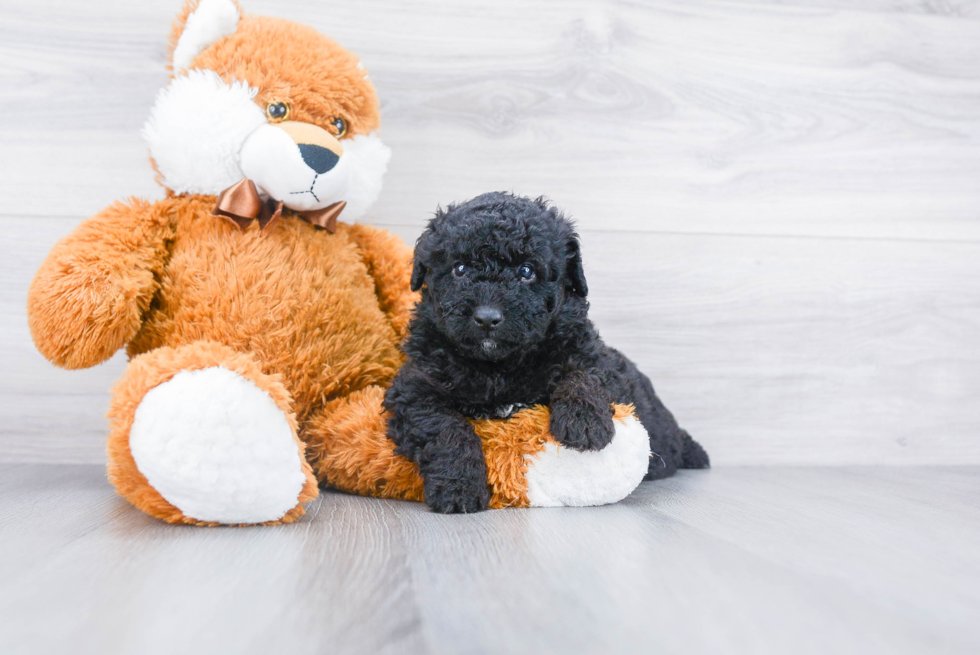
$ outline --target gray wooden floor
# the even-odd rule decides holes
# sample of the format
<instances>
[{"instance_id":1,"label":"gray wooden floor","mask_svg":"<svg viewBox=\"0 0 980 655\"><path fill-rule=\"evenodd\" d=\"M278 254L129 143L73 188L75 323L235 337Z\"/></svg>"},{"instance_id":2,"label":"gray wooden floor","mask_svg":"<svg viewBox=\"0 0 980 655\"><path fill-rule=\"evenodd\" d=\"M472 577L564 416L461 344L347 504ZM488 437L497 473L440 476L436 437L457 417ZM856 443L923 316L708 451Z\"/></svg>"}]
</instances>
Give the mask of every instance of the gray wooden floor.
<instances>
[{"instance_id":1,"label":"gray wooden floor","mask_svg":"<svg viewBox=\"0 0 980 655\"><path fill-rule=\"evenodd\" d=\"M98 465L21 465L0 466L0 653L20 653L453 653L530 652L921 653L980 652L980 468L847 468L733 467L683 473L667 481L645 484L622 504L599 509L508 510L452 517L431 514L421 505L326 493L299 524L277 528L205 529L169 526L149 519L112 494Z\"/></svg>"}]
</instances>

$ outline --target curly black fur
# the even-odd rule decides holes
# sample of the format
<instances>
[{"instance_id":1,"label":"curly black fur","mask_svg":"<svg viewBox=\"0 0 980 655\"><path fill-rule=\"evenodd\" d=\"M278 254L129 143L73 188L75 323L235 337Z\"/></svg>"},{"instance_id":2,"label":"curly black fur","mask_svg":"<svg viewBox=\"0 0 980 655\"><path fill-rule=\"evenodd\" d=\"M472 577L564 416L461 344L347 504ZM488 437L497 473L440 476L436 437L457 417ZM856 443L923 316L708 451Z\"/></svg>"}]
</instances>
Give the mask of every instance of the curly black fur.
<instances>
[{"instance_id":1,"label":"curly black fur","mask_svg":"<svg viewBox=\"0 0 980 655\"><path fill-rule=\"evenodd\" d=\"M417 242L411 288L422 291L403 349L408 358L387 393L388 432L402 454L417 462L423 478L426 503L437 512L473 512L488 507L487 471L480 443L466 417L504 417L528 405L545 404L551 407L550 430L557 440L573 448L599 450L608 444L614 433L611 403L631 403L650 436L652 455L646 479L666 478L680 468L703 468L709 465L708 455L678 424L656 395L648 378L625 356L603 343L588 316L587 288L577 236L570 221L546 202L495 191L437 212Z\"/></svg>"}]
</instances>

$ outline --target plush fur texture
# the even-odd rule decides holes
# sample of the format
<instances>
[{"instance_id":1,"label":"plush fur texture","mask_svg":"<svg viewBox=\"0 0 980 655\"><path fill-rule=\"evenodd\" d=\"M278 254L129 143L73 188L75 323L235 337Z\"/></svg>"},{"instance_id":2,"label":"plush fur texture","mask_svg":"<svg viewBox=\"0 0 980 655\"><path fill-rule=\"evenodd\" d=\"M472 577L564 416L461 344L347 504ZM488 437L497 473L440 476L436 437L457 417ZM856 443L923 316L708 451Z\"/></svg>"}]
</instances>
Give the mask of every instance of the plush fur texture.
<instances>
[{"instance_id":1,"label":"plush fur texture","mask_svg":"<svg viewBox=\"0 0 980 655\"><path fill-rule=\"evenodd\" d=\"M190 1L172 30L175 76L158 100L145 130L167 198L156 203L134 198L116 203L84 221L53 248L35 276L28 294L28 319L36 348L53 363L68 369L92 367L125 347L131 362L112 392L107 446L109 478L120 494L146 513L169 522L208 525L231 523L288 523L303 515L303 503L317 496L317 482L354 493L420 501L425 491L415 463L397 454L385 433L383 393L405 358L398 348L419 295L411 290L412 253L397 237L369 226L349 224L379 193L388 153L376 135L380 116L374 89L355 57L313 29L283 20L249 15L227 0ZM213 214L217 191L241 172L238 145L258 132L288 131L265 111L271 102L288 104L293 135L303 133L350 158L349 176L348 203L334 233L312 227L288 208L263 230L254 222L243 229ZM529 506L529 472L549 458L548 409L536 406L506 420L473 421L482 441L490 507ZM594 459L576 473L600 479L624 466ZM563 495L564 504L590 503L593 493ZM298 141L280 140L287 154L303 157ZM335 140L337 117L347 120L349 133ZM311 183L300 167L298 185ZM537 477L547 488L549 470Z\"/></svg>"},{"instance_id":2,"label":"plush fur texture","mask_svg":"<svg viewBox=\"0 0 980 655\"><path fill-rule=\"evenodd\" d=\"M249 379L223 367L217 366L198 370L182 371L168 381L153 388L140 400L130 432L129 446L135 462L148 481L169 502L187 516L198 520L225 523L259 523L278 520L296 506L305 482L303 463L287 413L265 392Z\"/></svg>"},{"instance_id":3,"label":"plush fur texture","mask_svg":"<svg viewBox=\"0 0 980 655\"><path fill-rule=\"evenodd\" d=\"M348 222L359 220L378 196L391 153L378 134L380 119L376 94L357 58L311 28L279 19L243 14L231 0L190 1L175 25L172 37L174 78L160 94L143 131L160 182L172 192L216 195L247 175L262 193L298 211L321 209L341 200L347 203L340 218ZM340 161L331 170L315 170L303 155L297 141L277 126L283 121L302 124L307 131L321 131L323 138L333 139L338 118L349 128L340 138ZM271 104L284 104L289 114L277 119L267 118L266 109Z\"/></svg>"},{"instance_id":4,"label":"plush fur texture","mask_svg":"<svg viewBox=\"0 0 980 655\"><path fill-rule=\"evenodd\" d=\"M608 446L614 434L612 403L632 404L649 437L651 451L647 479L669 476L680 466L696 468L708 466L707 454L683 431L657 397L648 379L623 354L603 344L588 316L587 289L577 237L570 222L548 203L503 193L490 193L438 212L416 243L412 287L423 290L403 349L408 358L388 392L389 434L400 452L418 463L425 482L425 501L437 512L471 512L487 508L490 495L480 443L467 418L507 416L515 407L550 405L550 431L559 443L578 450L599 450Z\"/></svg>"},{"instance_id":5,"label":"plush fur texture","mask_svg":"<svg viewBox=\"0 0 980 655\"><path fill-rule=\"evenodd\" d=\"M382 183L391 155L391 149L382 142L376 133L364 135L355 134L343 141L345 149L345 158L350 162L349 171L349 181L343 199L347 204L342 215L345 221L352 222L360 220L377 199L382 189Z\"/></svg>"},{"instance_id":6,"label":"plush fur texture","mask_svg":"<svg viewBox=\"0 0 980 655\"><path fill-rule=\"evenodd\" d=\"M263 523L286 523L294 521L305 513L302 504L318 496L317 485L312 470L303 457L305 446L297 437L296 415L291 411L291 399L280 376L265 374L253 356L212 341L202 341L177 348L164 347L133 358L122 377L113 388L109 413L110 430L107 442L109 480L120 494L146 513L169 522L199 525L219 525L218 521L188 515L151 484L137 463L130 446L130 435L140 407L148 395L172 381L175 376L219 367L250 382L267 396L282 413L292 435L304 482L293 507L280 517L270 517ZM186 467L179 460L175 462L158 461L149 474L179 480ZM207 484L207 480L188 479L174 495L171 488L171 499L179 503L191 486ZM211 494L198 498L190 497L191 504L181 503L193 511L205 503L212 503ZM222 484L219 495L234 501L237 495L227 484ZM213 465L208 473L216 483L224 471ZM233 443L231 452L213 447L213 454L219 457L225 453L234 458L236 449ZM159 423L166 423L166 417L158 417Z\"/></svg>"},{"instance_id":7,"label":"plush fur texture","mask_svg":"<svg viewBox=\"0 0 980 655\"><path fill-rule=\"evenodd\" d=\"M579 451L550 440L527 472L527 492L529 505L538 507L581 506L593 506L617 502L630 494L647 472L650 449L648 432L632 413L632 407L613 405L616 432L608 445L599 451Z\"/></svg>"},{"instance_id":8,"label":"plush fur texture","mask_svg":"<svg viewBox=\"0 0 980 655\"><path fill-rule=\"evenodd\" d=\"M249 136L266 123L266 115L254 101L257 90L241 80L226 84L214 71L193 70L171 80L168 86L160 91L142 133L157 167L161 183L175 193L204 194L216 195L244 177L238 153Z\"/></svg>"},{"instance_id":9,"label":"plush fur texture","mask_svg":"<svg viewBox=\"0 0 980 655\"><path fill-rule=\"evenodd\" d=\"M54 247L35 277L28 294L28 319L37 348L54 363L69 369L96 366L124 346L133 360L112 395L109 476L119 491L141 509L168 521L193 523L291 521L302 514L302 503L317 495L311 460L322 483L354 477L322 468L355 461L324 435L336 434L338 420L356 435L368 435L351 417L352 411L383 440L383 425L377 424L383 390L403 360L398 347L417 296L409 290L411 251L397 237L371 227L340 223L334 234L313 227L286 209L280 219L261 231L254 224L243 230L211 214L219 186L240 180L236 149L256 128L276 124L264 111L270 101L289 103L290 121L307 121L312 129L335 131L334 118L343 117L349 124L342 151L368 165L357 173L366 192L348 203L362 213L378 193L388 152L376 137L380 117L374 89L353 55L304 25L241 13L231 34L226 27L227 1L205 0L203 7L189 1L175 26L172 41L180 58L193 51L192 62L176 61L179 72L159 98L145 132L160 161L155 163L169 198L155 203L137 199L118 202L84 222ZM129 441L138 411L137 434L173 434L160 400L174 375L220 366L252 384L227 384L221 402L231 407L255 401L249 394L265 392L289 425L297 454L294 471L255 470L255 480L278 474L281 480L264 485L266 492L307 479L279 519L263 513L201 512L199 508L220 503L236 471L249 454L241 451L283 432L282 426L230 442L215 442L210 463L188 451L168 460L144 448L145 472L158 481L180 475L188 460L197 460L205 487L208 476L219 486L196 501L179 500L172 487L156 489L134 460ZM355 449L363 444L346 433L339 443ZM340 458L304 449L307 440ZM211 434L234 425L212 426ZM370 409L358 403L373 398Z\"/></svg>"},{"instance_id":10,"label":"plush fur texture","mask_svg":"<svg viewBox=\"0 0 980 655\"><path fill-rule=\"evenodd\" d=\"M184 26L179 39L173 50L172 61L174 69L184 69L190 67L194 59L205 47L236 30L240 15L240 10L236 3L231 0L202 0L184 20Z\"/></svg>"},{"instance_id":11,"label":"plush fur texture","mask_svg":"<svg viewBox=\"0 0 980 655\"><path fill-rule=\"evenodd\" d=\"M327 127L333 118L342 117L348 121L351 135L368 134L380 129L380 109L376 93L357 57L311 27L278 18L243 14L234 33L209 45L194 58L192 67L214 71L227 83L242 81L257 89L256 102L262 108L274 100L288 102L290 107L289 119ZM171 41L179 40L183 30L183 22L177 21Z\"/></svg>"},{"instance_id":12,"label":"plush fur texture","mask_svg":"<svg viewBox=\"0 0 980 655\"><path fill-rule=\"evenodd\" d=\"M640 428L640 441L631 421L636 422L630 406L614 405L616 433L608 449L583 453L571 453L557 444L547 430L550 413L547 407L539 405L522 410L507 419L473 419L470 423L481 441L490 492L489 508L548 506L585 506L616 502L631 493L642 480L647 469L648 449L646 432ZM415 462L396 453L392 442L385 434L386 414L379 411L385 391L378 387L371 387L330 404L312 423L307 436L309 461L316 471L328 472L331 485L352 493L402 500L425 501L423 482Z\"/></svg>"}]
</instances>

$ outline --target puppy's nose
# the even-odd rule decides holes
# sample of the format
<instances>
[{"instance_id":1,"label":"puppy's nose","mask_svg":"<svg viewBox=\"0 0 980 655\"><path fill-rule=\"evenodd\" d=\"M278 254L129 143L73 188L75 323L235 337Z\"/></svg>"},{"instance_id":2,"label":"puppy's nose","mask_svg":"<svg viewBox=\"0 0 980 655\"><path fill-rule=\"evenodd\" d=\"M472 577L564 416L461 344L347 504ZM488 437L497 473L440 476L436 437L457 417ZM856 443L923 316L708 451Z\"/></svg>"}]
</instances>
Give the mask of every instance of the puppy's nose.
<instances>
[{"instance_id":1,"label":"puppy's nose","mask_svg":"<svg viewBox=\"0 0 980 655\"><path fill-rule=\"evenodd\" d=\"M502 313L499 309L492 307L483 305L476 308L473 315L474 321L481 327L488 330L496 328L499 324L503 322L504 317Z\"/></svg>"},{"instance_id":2,"label":"puppy's nose","mask_svg":"<svg viewBox=\"0 0 980 655\"><path fill-rule=\"evenodd\" d=\"M338 155L326 148L317 145L309 144L297 144L303 160L307 165L319 174L322 174L334 168L339 160Z\"/></svg>"}]
</instances>

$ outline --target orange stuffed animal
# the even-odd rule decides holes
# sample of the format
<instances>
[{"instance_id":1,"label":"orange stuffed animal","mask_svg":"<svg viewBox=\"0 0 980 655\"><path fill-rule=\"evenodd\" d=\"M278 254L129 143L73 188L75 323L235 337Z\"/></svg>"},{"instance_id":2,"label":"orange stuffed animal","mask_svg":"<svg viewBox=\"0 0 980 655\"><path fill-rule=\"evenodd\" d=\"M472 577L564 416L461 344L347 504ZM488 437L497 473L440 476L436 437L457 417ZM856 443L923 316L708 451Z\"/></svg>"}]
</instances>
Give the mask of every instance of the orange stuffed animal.
<instances>
[{"instance_id":1,"label":"orange stuffed animal","mask_svg":"<svg viewBox=\"0 0 980 655\"><path fill-rule=\"evenodd\" d=\"M53 248L31 285L27 307L36 347L53 363L71 369L95 366L125 346L132 361L112 392L107 474L119 493L143 511L164 521L214 525L291 522L303 514L303 504L317 495L318 483L359 494L421 501L423 488L415 465L396 455L386 435L381 403L385 388L403 360L398 348L416 297L409 289L411 252L398 238L380 230L355 223L379 194L390 151L378 137L380 117L376 92L356 57L309 27L278 19L244 14L234 0L190 0L177 19L172 34L172 79L159 95L143 132L167 199L120 201L85 221ZM561 449L547 433L547 408L531 408L507 421L482 421L476 426L484 442L494 506L603 504L621 499L643 479L649 455L646 433L627 408L620 408L617 435L607 449L589 454Z\"/></svg>"}]
</instances>

